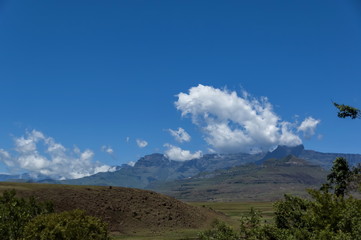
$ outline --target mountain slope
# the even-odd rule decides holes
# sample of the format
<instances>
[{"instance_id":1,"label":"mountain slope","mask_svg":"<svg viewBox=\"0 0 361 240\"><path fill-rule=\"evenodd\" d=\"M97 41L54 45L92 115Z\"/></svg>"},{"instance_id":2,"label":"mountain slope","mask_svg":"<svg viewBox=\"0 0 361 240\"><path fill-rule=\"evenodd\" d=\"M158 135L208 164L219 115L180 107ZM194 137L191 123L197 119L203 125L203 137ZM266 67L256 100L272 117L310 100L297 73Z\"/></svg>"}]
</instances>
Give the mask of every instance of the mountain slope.
<instances>
[{"instance_id":1,"label":"mountain slope","mask_svg":"<svg viewBox=\"0 0 361 240\"><path fill-rule=\"evenodd\" d=\"M288 193L299 195L305 195L305 188L310 188L319 187L326 179L327 172L320 167L298 158L292 155L290 155L282 159L272 159L266 160L261 164L249 164L232 168L225 170L221 170L210 173L199 174L193 178L163 183L155 183L149 187L154 190L176 198L187 201L268 201L282 198L283 194Z\"/></svg>"},{"instance_id":2,"label":"mountain slope","mask_svg":"<svg viewBox=\"0 0 361 240\"><path fill-rule=\"evenodd\" d=\"M265 154L248 154L241 153L237 154L211 154L205 155L201 158L182 162L170 160L162 154L156 154L148 155L139 159L133 167L128 166L114 172L99 173L91 176L82 178L62 181L59 183L82 185L106 185L141 188L145 188L150 184L154 182L165 181L170 181L179 179L183 179L194 176L202 172L211 172L219 169L223 169L247 163L256 161L262 158Z\"/></svg>"}]
</instances>

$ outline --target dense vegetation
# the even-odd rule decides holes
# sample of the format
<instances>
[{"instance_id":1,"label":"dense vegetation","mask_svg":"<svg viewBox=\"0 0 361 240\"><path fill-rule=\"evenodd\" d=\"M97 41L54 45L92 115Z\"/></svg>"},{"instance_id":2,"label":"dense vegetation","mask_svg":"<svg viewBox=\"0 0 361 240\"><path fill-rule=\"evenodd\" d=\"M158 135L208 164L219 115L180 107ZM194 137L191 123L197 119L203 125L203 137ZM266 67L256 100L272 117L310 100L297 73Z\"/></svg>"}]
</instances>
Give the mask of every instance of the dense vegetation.
<instances>
[{"instance_id":1,"label":"dense vegetation","mask_svg":"<svg viewBox=\"0 0 361 240\"><path fill-rule=\"evenodd\" d=\"M72 210L74 211L69 211L58 213L47 214L38 216L31 221L27 224L24 230L24 240L107 240L111 239L108 237L106 224L99 219L98 218L86 215L84 211L78 210Z\"/></svg>"},{"instance_id":2,"label":"dense vegetation","mask_svg":"<svg viewBox=\"0 0 361 240\"><path fill-rule=\"evenodd\" d=\"M23 230L25 225L35 217L38 215L53 212L53 208L51 203L40 203L36 202L34 198L27 199L14 197L16 196L15 190L11 190L9 191L5 191L1 197L0 195L0 236L5 240L15 240L20 239L23 235Z\"/></svg>"},{"instance_id":3,"label":"dense vegetation","mask_svg":"<svg viewBox=\"0 0 361 240\"><path fill-rule=\"evenodd\" d=\"M237 231L223 223L217 221L212 229L201 233L199 238L202 240L239 240L243 239L256 240L305 240L303 239L318 240L327 239L336 240L340 239L347 240L354 240L361 239L361 200L355 198L347 193L353 179L353 175L357 174L357 171L353 171L348 168L346 159L339 158L334 161L334 166L331 172L328 176L328 182L322 186L320 190L308 190L309 198L303 198L290 195L285 195L283 200L276 202L274 206L275 210L275 216L272 223L263 223L260 213L252 209L249 215L241 219L240 229Z\"/></svg>"},{"instance_id":4,"label":"dense vegetation","mask_svg":"<svg viewBox=\"0 0 361 240\"><path fill-rule=\"evenodd\" d=\"M53 213L53 206L51 202L38 202L32 197L28 199L16 197L16 193L14 189L9 191L5 191L1 197L0 195L0 235L2 240L77 240L107 240L109 239L106 225L97 218L85 215L83 211L77 210L59 213Z\"/></svg>"}]
</instances>

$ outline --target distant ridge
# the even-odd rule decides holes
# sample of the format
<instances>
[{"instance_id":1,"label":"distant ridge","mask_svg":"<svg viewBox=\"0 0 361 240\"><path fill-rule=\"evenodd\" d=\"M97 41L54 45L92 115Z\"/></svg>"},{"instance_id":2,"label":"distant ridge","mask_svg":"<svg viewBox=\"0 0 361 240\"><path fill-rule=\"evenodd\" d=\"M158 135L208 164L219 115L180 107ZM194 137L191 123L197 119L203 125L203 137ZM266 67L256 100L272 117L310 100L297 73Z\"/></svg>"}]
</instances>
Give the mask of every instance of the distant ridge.
<instances>
[{"instance_id":1,"label":"distant ridge","mask_svg":"<svg viewBox=\"0 0 361 240\"><path fill-rule=\"evenodd\" d=\"M80 185L119 186L146 189L159 183L168 182L191 178L204 173L213 173L220 170L244 165L250 163L254 163L261 165L270 159L281 159L291 155L307 161L310 165L319 166L325 170L330 169L334 160L338 157L345 157L349 162L351 166L361 163L361 154L324 153L305 149L303 145L297 146L279 146L272 151L266 153L252 154L243 153L229 154L207 154L199 158L181 162L171 160L163 154L157 153L147 155L139 159L133 166L123 165L116 171L112 172L104 172L83 178L58 181L44 178L38 179L25 178L18 180L4 176L6 181L23 181L49 183L54 183Z\"/></svg>"},{"instance_id":2,"label":"distant ridge","mask_svg":"<svg viewBox=\"0 0 361 240\"><path fill-rule=\"evenodd\" d=\"M172 181L173 180L189 178L203 172L211 172L219 169L223 169L256 161L261 159L264 155L264 153L256 154L248 154L244 153L232 154L207 154L200 158L182 162L170 160L164 154L154 153L156 154L146 155L138 160L133 167L128 166L114 172L99 173L91 176L78 179L74 179L59 181L59 183L81 185L107 185L140 188L146 188L154 182Z\"/></svg>"},{"instance_id":3,"label":"distant ridge","mask_svg":"<svg viewBox=\"0 0 361 240\"><path fill-rule=\"evenodd\" d=\"M291 146L293 147L280 145L276 149L272 151L267 153L260 161L257 161L258 165L269 159L279 159L284 157L288 155L292 155L305 160L309 161L310 163L318 165L325 169L330 169L334 160L338 157L342 157L346 158L351 166L354 166L361 162L361 154L334 153L324 153L311 150L306 150L303 145Z\"/></svg>"}]
</instances>

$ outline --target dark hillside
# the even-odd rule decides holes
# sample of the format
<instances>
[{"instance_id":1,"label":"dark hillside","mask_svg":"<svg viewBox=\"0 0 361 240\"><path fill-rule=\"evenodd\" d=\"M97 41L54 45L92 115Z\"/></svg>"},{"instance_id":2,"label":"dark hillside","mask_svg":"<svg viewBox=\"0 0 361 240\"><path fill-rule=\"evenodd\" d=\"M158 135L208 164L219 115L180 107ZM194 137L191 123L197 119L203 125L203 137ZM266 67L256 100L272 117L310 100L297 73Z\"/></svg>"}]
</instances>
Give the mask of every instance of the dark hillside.
<instances>
[{"instance_id":1,"label":"dark hillside","mask_svg":"<svg viewBox=\"0 0 361 240\"><path fill-rule=\"evenodd\" d=\"M54 202L56 211L64 211L74 209L82 209L86 210L88 214L99 217L108 222L111 232L133 232L139 229L145 229L159 231L166 229L200 228L208 225L216 218L221 216L205 208L194 207L170 197L166 196L150 191L136 189L117 187L76 186L44 184L16 183L2 183L0 185L0 192L9 189L15 189L18 196L27 197L32 195L41 201L50 200Z\"/></svg>"}]
</instances>

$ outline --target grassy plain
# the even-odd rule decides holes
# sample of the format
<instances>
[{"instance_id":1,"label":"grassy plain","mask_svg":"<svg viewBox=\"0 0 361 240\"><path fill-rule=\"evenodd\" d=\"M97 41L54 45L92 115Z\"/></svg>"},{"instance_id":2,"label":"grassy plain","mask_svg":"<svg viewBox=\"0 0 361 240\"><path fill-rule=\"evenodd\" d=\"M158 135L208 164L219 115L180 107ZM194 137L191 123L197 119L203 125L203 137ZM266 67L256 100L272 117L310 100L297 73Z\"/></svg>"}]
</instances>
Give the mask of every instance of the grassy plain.
<instances>
[{"instance_id":1,"label":"grassy plain","mask_svg":"<svg viewBox=\"0 0 361 240\"><path fill-rule=\"evenodd\" d=\"M273 216L273 202L190 202L189 204L194 205L192 206L206 207L223 213L228 216L233 220L234 220L238 221L241 217L247 215L250 211L252 207L253 209L261 211L262 215L265 220L270 220Z\"/></svg>"},{"instance_id":2,"label":"grassy plain","mask_svg":"<svg viewBox=\"0 0 361 240\"><path fill-rule=\"evenodd\" d=\"M242 216L247 215L252 207L257 210L261 211L262 215L266 221L270 221L273 216L273 202L189 202L187 203L193 206L208 208L220 212L229 217L227 221L228 224L232 225L235 229L239 227L239 220ZM196 229L186 229L182 230L177 230L173 231L171 230L160 232L138 232L128 235L114 236L114 240L187 240L196 239L197 235L202 230Z\"/></svg>"},{"instance_id":3,"label":"grassy plain","mask_svg":"<svg viewBox=\"0 0 361 240\"><path fill-rule=\"evenodd\" d=\"M172 230L160 232L152 232L146 231L142 232L138 232L131 235L125 235L113 236L112 240L188 240L197 239L197 235L202 230L194 229L186 229L182 230L178 230L172 231Z\"/></svg>"}]
</instances>

